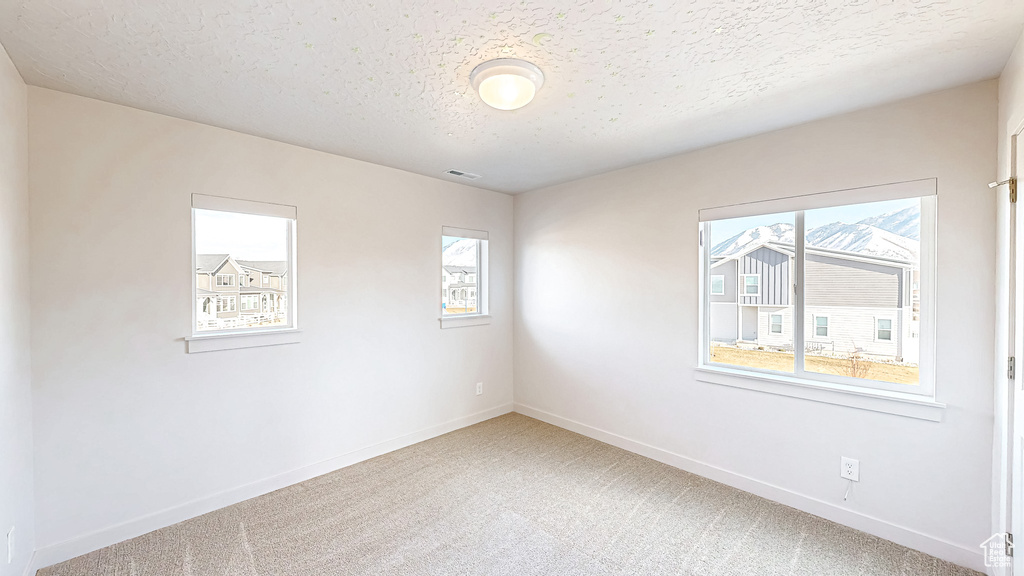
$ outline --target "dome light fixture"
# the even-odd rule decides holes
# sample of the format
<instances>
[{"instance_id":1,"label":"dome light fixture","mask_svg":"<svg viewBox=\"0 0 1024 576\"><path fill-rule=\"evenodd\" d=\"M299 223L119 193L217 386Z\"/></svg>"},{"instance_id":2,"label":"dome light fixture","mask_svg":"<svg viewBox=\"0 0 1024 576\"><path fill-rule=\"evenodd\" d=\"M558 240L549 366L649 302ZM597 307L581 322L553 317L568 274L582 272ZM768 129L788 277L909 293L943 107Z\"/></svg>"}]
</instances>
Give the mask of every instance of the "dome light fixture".
<instances>
[{"instance_id":1,"label":"dome light fixture","mask_svg":"<svg viewBox=\"0 0 1024 576\"><path fill-rule=\"evenodd\" d=\"M533 64L516 58L501 58L482 63L473 70L470 77L472 85L486 104L500 110L513 110L523 107L531 101L544 82L543 72Z\"/></svg>"}]
</instances>

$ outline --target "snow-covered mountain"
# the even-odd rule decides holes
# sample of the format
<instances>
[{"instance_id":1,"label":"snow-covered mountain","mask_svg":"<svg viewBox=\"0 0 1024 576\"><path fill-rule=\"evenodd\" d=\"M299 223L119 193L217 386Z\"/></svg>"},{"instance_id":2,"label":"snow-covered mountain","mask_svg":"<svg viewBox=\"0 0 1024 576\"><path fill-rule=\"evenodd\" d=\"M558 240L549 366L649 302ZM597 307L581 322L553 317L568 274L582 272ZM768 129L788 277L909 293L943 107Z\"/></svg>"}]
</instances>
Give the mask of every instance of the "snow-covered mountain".
<instances>
[{"instance_id":1,"label":"snow-covered mountain","mask_svg":"<svg viewBox=\"0 0 1024 576\"><path fill-rule=\"evenodd\" d=\"M443 249L442 256L443 265L466 267L475 267L477 258L476 251L477 241L473 239L459 239Z\"/></svg>"},{"instance_id":2,"label":"snow-covered mountain","mask_svg":"<svg viewBox=\"0 0 1024 576\"><path fill-rule=\"evenodd\" d=\"M915 206L906 209L868 218L854 224L835 222L811 229L807 235L807 245L811 246L897 259L913 260L918 257L920 212L919 207ZM715 258L731 256L757 245L770 242L794 245L794 225L786 223L780 223L769 226L761 226L746 230L714 246L710 255Z\"/></svg>"},{"instance_id":3,"label":"snow-covered mountain","mask_svg":"<svg viewBox=\"0 0 1024 576\"><path fill-rule=\"evenodd\" d=\"M792 224L781 223L768 226L761 226L744 231L724 241L713 247L711 253L711 257L727 257L743 251L748 247L767 242L775 242L792 245L795 243L794 228Z\"/></svg>"},{"instance_id":4,"label":"snow-covered mountain","mask_svg":"<svg viewBox=\"0 0 1024 576\"><path fill-rule=\"evenodd\" d=\"M915 240L919 240L920 236L920 209L919 205L915 205L902 210L892 212L859 221L858 224L863 224L875 227L899 236Z\"/></svg>"},{"instance_id":5,"label":"snow-covered mountain","mask_svg":"<svg viewBox=\"0 0 1024 576\"><path fill-rule=\"evenodd\" d=\"M846 224L839 221L812 229L807 235L807 245L811 246L872 255L881 257L910 260L916 259L919 248L919 241L901 236L877 227L865 224Z\"/></svg>"}]
</instances>

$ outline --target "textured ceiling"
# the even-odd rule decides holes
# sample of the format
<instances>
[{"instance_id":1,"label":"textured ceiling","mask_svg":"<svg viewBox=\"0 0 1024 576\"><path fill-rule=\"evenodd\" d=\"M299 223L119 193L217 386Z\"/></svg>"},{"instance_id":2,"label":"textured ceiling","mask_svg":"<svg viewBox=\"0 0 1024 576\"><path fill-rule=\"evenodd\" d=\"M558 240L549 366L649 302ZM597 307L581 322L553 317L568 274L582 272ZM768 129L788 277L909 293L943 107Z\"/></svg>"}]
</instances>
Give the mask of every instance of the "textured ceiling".
<instances>
[{"instance_id":1,"label":"textured ceiling","mask_svg":"<svg viewBox=\"0 0 1024 576\"><path fill-rule=\"evenodd\" d=\"M464 181L441 173L452 167L484 176L471 185L507 192L524 191L812 119L999 75L1024 24L1024 0L680 0L673 2L614 0L517 1L277 0L6 0L0 3L0 38L26 82L249 133L437 177ZM469 87L469 73L480 61L511 56L527 59L542 68L547 80L532 104L518 111L502 112L486 107Z\"/></svg>"}]
</instances>

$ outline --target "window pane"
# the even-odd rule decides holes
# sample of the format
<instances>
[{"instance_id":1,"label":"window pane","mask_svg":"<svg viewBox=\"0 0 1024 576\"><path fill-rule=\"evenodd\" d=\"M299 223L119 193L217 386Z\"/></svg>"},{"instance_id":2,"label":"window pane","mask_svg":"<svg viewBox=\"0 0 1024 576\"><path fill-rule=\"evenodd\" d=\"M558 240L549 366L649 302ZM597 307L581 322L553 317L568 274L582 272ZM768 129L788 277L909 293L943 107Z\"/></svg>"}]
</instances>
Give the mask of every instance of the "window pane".
<instances>
[{"instance_id":1,"label":"window pane","mask_svg":"<svg viewBox=\"0 0 1024 576\"><path fill-rule=\"evenodd\" d=\"M920 199L907 199L805 211L805 320L809 337L806 342L805 371L912 385L918 384L920 292Z\"/></svg>"},{"instance_id":2,"label":"window pane","mask_svg":"<svg viewBox=\"0 0 1024 576\"><path fill-rule=\"evenodd\" d=\"M197 331L207 331L240 328L285 326L289 325L286 283L290 266L289 257L289 220L284 218L195 209L196 309ZM284 278L285 282L275 287L268 282L247 282L246 278L268 278L272 275Z\"/></svg>"},{"instance_id":3,"label":"window pane","mask_svg":"<svg viewBox=\"0 0 1024 576\"><path fill-rule=\"evenodd\" d=\"M477 293L477 269L479 262L479 240L468 238L442 236L442 311L443 315L474 314L479 312Z\"/></svg>"},{"instance_id":4,"label":"window pane","mask_svg":"<svg viewBox=\"0 0 1024 576\"><path fill-rule=\"evenodd\" d=\"M725 287L724 286L724 276L711 276L711 294L716 295L720 295L724 294Z\"/></svg>"},{"instance_id":5,"label":"window pane","mask_svg":"<svg viewBox=\"0 0 1024 576\"><path fill-rule=\"evenodd\" d=\"M710 338L708 354L710 362L791 373L794 369L793 340L792 255L794 251L794 213L711 221L709 242L710 276L722 276L723 289L721 294L711 293L707 297Z\"/></svg>"}]
</instances>

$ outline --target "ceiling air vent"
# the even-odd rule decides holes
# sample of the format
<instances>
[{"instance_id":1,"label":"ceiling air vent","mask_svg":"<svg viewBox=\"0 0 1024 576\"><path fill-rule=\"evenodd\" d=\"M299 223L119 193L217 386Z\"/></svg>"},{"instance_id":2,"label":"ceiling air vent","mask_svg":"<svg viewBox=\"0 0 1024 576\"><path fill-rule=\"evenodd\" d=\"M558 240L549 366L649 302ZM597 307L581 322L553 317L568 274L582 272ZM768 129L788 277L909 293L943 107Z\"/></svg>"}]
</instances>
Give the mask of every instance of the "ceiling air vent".
<instances>
[{"instance_id":1,"label":"ceiling air vent","mask_svg":"<svg viewBox=\"0 0 1024 576\"><path fill-rule=\"evenodd\" d=\"M453 169L444 172L447 174L470 180L475 180L481 178L480 175Z\"/></svg>"}]
</instances>

